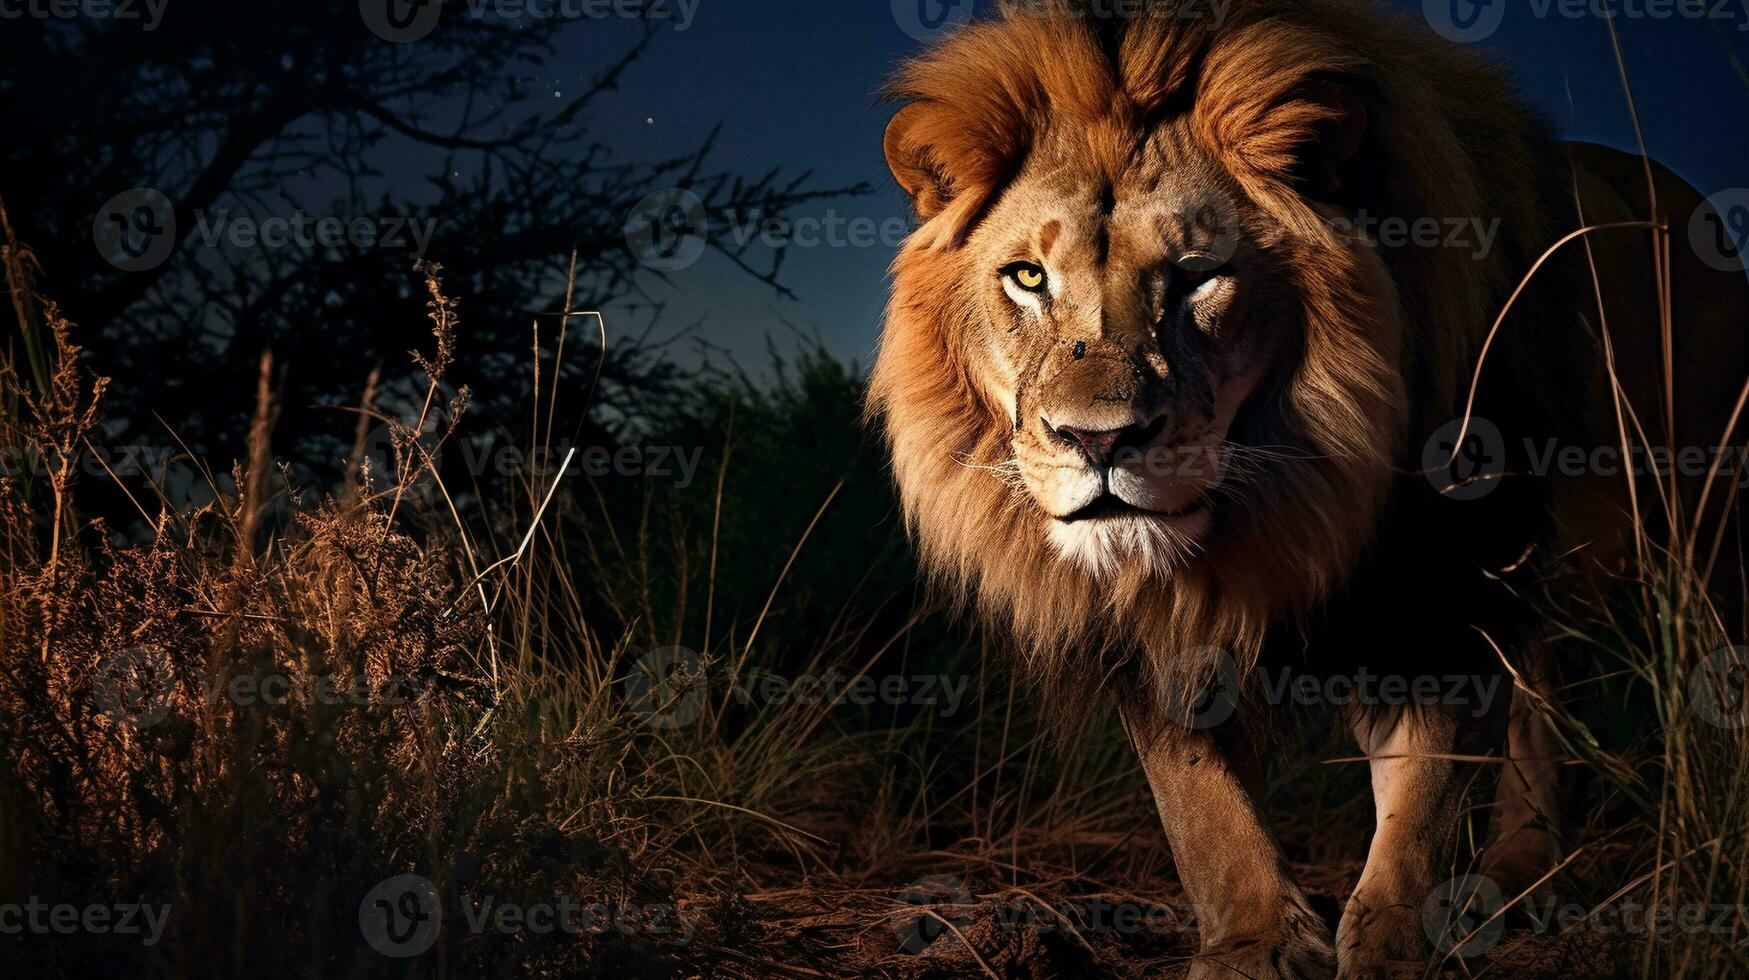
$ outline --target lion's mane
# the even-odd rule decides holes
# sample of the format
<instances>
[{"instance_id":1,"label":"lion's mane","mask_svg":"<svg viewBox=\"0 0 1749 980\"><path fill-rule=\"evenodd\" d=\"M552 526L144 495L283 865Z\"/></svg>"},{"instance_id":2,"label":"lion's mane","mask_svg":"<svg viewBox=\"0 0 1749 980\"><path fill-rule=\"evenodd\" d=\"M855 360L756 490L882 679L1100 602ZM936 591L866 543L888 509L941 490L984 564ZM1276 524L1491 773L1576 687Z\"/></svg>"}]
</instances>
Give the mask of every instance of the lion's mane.
<instances>
[{"instance_id":1,"label":"lion's mane","mask_svg":"<svg viewBox=\"0 0 1749 980\"><path fill-rule=\"evenodd\" d=\"M926 162L939 176L938 191L917 197L920 225L896 259L884 333L871 379L870 411L884 426L905 516L927 571L952 594L967 598L1021 640L1029 673L1067 700L1138 664L1156 681L1181 650L1216 647L1253 657L1272 623L1305 612L1339 588L1369 545L1393 479L1418 463L1422 439L1461 409L1462 391L1489 324L1483 319L1547 237L1535 165L1544 135L1492 71L1456 46L1346 0L1239 0L1222 26L1170 15L1101 20L1061 3L1017 5L963 29L903 66L889 92L910 116L898 149ZM1073 127L1090 153L1119 162L1154 124L1187 113L1193 133L1275 225L1254 230L1298 298L1301 320L1294 362L1240 416L1248 443L1283 449L1275 471L1246 484L1242 506L1223 518L1206 553L1165 581L1141 566L1101 579L1058 557L1047 544L1042 515L998 470L1008 455L1011 422L972 383L981 313L959 246L1019 168L1041 127ZM1360 94L1368 109L1366 147L1340 206L1350 214L1501 217L1501 241L1484 260L1449 249L1350 247L1329 206L1310 204L1293 183L1300 152L1335 122L1321 87L1334 83Z\"/></svg>"}]
</instances>

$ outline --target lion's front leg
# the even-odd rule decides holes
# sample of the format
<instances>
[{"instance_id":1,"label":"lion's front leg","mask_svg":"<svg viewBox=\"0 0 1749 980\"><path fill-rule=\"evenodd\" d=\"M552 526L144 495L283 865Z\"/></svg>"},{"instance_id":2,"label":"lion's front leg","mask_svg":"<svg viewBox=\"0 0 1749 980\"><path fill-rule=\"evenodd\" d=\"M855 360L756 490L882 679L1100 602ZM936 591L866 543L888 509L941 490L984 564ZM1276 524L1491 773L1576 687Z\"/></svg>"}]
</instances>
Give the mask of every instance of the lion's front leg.
<instances>
[{"instance_id":1,"label":"lion's front leg","mask_svg":"<svg viewBox=\"0 0 1749 980\"><path fill-rule=\"evenodd\" d=\"M1180 879L1195 912L1201 935L1201 952L1188 973L1191 980L1318 978L1333 976L1335 963L1328 927L1308 906L1304 895L1291 878L1277 846L1260 816L1261 761L1232 721L1215 730L1196 730L1155 717L1141 718L1131 710L1125 716L1157 804Z\"/></svg>"},{"instance_id":2,"label":"lion's front leg","mask_svg":"<svg viewBox=\"0 0 1749 980\"><path fill-rule=\"evenodd\" d=\"M1533 694L1515 690L1511 694L1506 757L1498 788L1499 834L1483 854L1482 872L1510 898L1532 888L1559 864L1561 854L1559 794L1561 751L1553 728L1532 702L1532 695L1551 700L1558 698L1560 686L1551 643L1534 645L1526 659L1523 678Z\"/></svg>"},{"instance_id":3,"label":"lion's front leg","mask_svg":"<svg viewBox=\"0 0 1749 980\"><path fill-rule=\"evenodd\" d=\"M1477 765L1460 760L1486 754L1497 745L1499 731L1492 712L1485 714L1442 706L1414 706L1374 712L1354 723L1355 736L1369 759L1376 814L1375 830L1361 878L1345 907L1336 938L1341 977L1348 978L1421 977L1431 947L1423 910L1440 883L1461 874L1465 865L1455 860L1457 835L1471 783L1478 781Z\"/></svg>"}]
</instances>

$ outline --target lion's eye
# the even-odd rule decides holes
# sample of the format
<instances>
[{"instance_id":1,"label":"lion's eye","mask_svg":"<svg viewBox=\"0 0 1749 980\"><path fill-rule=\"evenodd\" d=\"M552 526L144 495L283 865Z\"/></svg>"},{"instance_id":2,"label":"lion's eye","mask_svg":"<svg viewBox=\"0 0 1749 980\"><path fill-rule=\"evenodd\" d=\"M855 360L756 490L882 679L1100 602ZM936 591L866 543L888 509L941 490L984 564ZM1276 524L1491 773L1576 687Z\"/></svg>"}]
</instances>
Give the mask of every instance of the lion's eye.
<instances>
[{"instance_id":1,"label":"lion's eye","mask_svg":"<svg viewBox=\"0 0 1749 980\"><path fill-rule=\"evenodd\" d=\"M1008 266L1002 272L1022 289L1031 292L1043 292L1046 280L1046 274L1042 268L1034 264L1021 262Z\"/></svg>"},{"instance_id":2,"label":"lion's eye","mask_svg":"<svg viewBox=\"0 0 1749 980\"><path fill-rule=\"evenodd\" d=\"M1185 255L1176 263L1180 275L1190 282L1203 283L1226 271L1226 263L1214 255Z\"/></svg>"}]
</instances>

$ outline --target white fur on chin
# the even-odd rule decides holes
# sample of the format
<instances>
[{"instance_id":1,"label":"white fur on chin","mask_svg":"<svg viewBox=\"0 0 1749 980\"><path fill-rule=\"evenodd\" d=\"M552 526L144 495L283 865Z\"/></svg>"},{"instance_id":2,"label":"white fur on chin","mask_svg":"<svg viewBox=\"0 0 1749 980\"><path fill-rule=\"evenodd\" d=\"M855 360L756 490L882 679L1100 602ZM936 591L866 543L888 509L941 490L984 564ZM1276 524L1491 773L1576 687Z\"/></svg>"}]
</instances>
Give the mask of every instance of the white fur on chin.
<instances>
[{"instance_id":1,"label":"white fur on chin","mask_svg":"<svg viewBox=\"0 0 1749 980\"><path fill-rule=\"evenodd\" d=\"M1127 514L1067 523L1056 520L1049 521L1047 537L1061 559L1077 564L1098 580L1109 578L1127 565L1143 564L1156 576L1167 578L1188 563L1199 551L1202 538L1213 525L1213 513L1205 509L1183 517L1154 517Z\"/></svg>"}]
</instances>

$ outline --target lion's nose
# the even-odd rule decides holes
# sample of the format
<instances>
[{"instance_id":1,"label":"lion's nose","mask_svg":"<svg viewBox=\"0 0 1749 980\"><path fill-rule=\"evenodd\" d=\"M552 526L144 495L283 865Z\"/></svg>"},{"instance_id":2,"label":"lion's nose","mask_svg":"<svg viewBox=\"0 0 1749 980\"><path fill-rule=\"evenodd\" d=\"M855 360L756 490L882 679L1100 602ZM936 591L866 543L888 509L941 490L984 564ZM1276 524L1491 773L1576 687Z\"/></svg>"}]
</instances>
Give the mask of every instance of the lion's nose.
<instances>
[{"instance_id":1,"label":"lion's nose","mask_svg":"<svg viewBox=\"0 0 1749 980\"><path fill-rule=\"evenodd\" d=\"M1094 431L1064 426L1054 429L1056 435L1078 447L1090 464L1102 468L1108 466L1115 446L1125 429Z\"/></svg>"},{"instance_id":2,"label":"lion's nose","mask_svg":"<svg viewBox=\"0 0 1749 980\"><path fill-rule=\"evenodd\" d=\"M1160 433L1167 417L1163 414L1147 423L1139 422L1117 428L1096 429L1079 427L1072 425L1054 425L1047 419L1041 419L1047 431L1063 441L1077 448L1093 467L1103 469L1110 467L1117 450L1127 446L1143 446Z\"/></svg>"}]
</instances>

